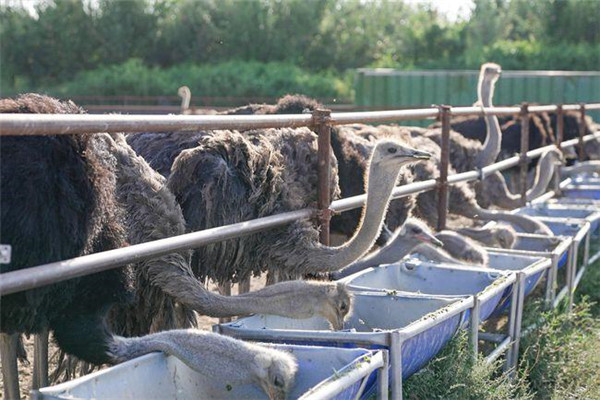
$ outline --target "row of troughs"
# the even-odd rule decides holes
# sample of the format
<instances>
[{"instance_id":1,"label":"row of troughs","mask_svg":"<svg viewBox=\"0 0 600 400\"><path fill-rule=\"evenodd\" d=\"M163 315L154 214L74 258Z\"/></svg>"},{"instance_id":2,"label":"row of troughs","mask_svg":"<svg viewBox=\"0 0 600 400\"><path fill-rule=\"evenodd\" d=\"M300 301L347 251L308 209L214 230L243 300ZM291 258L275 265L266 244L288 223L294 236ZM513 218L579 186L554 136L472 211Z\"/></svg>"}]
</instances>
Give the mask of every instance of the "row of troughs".
<instances>
[{"instance_id":1,"label":"row of troughs","mask_svg":"<svg viewBox=\"0 0 600 400\"><path fill-rule=\"evenodd\" d=\"M266 343L273 347L291 352L298 359L299 371L290 398L311 399L352 399L373 397L387 399L389 386L393 398L401 398L402 381L419 370L442 349L457 332L464 329L471 330L473 344L478 342L478 329L481 323L504 312L509 314L508 330L505 334L487 335L497 346L486 358L490 363L506 351L505 370L514 369L517 359L524 299L539 285L549 307L565 299L571 306L572 296L586 267L600 257L598 246L600 218L600 176L583 174L566 179L560 184L562 196L530 204L514 212L543 220L556 236L552 237L521 233L515 249L490 249L490 269L423 261L414 254L396 263L367 269L342 279L354 293L354 311L341 331L331 331L326 320L319 317L303 320L266 315L256 315L213 327L215 331L238 338ZM264 395L257 386L245 385L216 393L207 378L195 372L173 357L151 354L55 387L42 389L37 393L39 399L76 398L204 398L259 398ZM596 254L590 254L590 246L595 247Z\"/></svg>"}]
</instances>

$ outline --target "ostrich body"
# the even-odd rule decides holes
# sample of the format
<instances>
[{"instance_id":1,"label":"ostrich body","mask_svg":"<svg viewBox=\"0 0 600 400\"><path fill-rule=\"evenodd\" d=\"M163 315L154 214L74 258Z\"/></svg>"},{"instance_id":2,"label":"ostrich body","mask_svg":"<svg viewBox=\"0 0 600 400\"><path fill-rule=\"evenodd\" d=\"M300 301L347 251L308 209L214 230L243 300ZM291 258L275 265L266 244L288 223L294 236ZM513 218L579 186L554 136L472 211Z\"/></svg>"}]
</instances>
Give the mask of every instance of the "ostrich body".
<instances>
[{"instance_id":1,"label":"ostrich body","mask_svg":"<svg viewBox=\"0 0 600 400\"><path fill-rule=\"evenodd\" d=\"M259 135L227 131L217 132L201 141L199 146L181 152L173 166L167 184L180 203L189 230L197 230L305 207L316 198L316 148L303 146L303 131L315 143L316 137L307 130L269 130ZM197 249L193 259L193 268L200 268L209 261L219 268L213 271L199 270L196 275L207 276L216 281L243 280L252 273L259 273L268 268L279 270L291 275L334 271L351 263L368 251L379 234L393 187L402 165L430 156L426 153L408 148L388 139L378 144L372 154L368 170L367 199L359 229L347 243L338 247L328 247L319 243L317 230L309 221L299 221L282 228ZM214 209L218 204L220 212L216 213Z\"/></svg>"},{"instance_id":2,"label":"ostrich body","mask_svg":"<svg viewBox=\"0 0 600 400\"><path fill-rule=\"evenodd\" d=\"M164 180L135 155L120 135L90 135L30 137L5 137L2 141L1 193L11 193L2 197L2 237L14 246L12 264L2 265L2 273L123 246L126 242L137 243L184 232L183 220L174 198L164 187ZM8 334L42 332L51 329L60 349L85 361L95 364L116 362L105 352L114 337L105 323L106 313L117 305L125 304L145 289L153 298L137 298L137 306L145 307L145 313L154 313L161 318L138 315L145 323L126 322L122 330L147 332L165 327L164 298L168 295L180 305L170 304L169 308L181 308L183 304L209 315L234 315L261 312L303 318L321 314L338 327L350 308L351 300L345 287L335 284L312 284L305 282L292 282L235 298L230 298L210 293L195 279L189 268L189 255L183 252L144 262L138 267L135 280L130 267L123 267L31 290L2 297L2 332ZM70 103L62 103L48 97L30 94L15 100L7 99L0 102L0 112L82 113L81 109ZM6 386L16 381L16 363L2 363ZM186 320L190 311L180 310ZM140 314L140 308L134 308L132 312ZM18 396L18 382L13 395ZM140 282L146 282L148 287L141 287Z\"/></svg>"}]
</instances>

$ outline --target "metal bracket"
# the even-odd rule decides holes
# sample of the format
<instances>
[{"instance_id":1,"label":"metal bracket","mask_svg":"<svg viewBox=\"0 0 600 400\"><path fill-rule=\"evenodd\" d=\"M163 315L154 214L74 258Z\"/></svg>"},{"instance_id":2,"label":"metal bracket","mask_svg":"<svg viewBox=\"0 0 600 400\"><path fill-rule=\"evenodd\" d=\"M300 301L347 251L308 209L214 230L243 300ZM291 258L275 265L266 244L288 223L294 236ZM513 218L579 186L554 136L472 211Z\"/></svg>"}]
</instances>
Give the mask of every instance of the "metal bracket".
<instances>
[{"instance_id":1,"label":"metal bracket","mask_svg":"<svg viewBox=\"0 0 600 400\"><path fill-rule=\"evenodd\" d=\"M0 245L0 264L9 264L11 261L12 248L11 245Z\"/></svg>"}]
</instances>

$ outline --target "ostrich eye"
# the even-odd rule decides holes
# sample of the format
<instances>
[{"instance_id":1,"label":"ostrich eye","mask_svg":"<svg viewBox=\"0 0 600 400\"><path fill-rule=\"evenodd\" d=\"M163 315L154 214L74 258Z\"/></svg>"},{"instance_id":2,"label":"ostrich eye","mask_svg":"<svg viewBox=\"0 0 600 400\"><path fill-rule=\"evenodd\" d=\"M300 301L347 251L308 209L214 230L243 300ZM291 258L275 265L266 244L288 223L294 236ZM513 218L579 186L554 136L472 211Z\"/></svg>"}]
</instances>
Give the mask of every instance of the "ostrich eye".
<instances>
[{"instance_id":1,"label":"ostrich eye","mask_svg":"<svg viewBox=\"0 0 600 400\"><path fill-rule=\"evenodd\" d=\"M393 154L395 154L397 151L397 149L393 147L391 147L387 149L388 153Z\"/></svg>"},{"instance_id":2,"label":"ostrich eye","mask_svg":"<svg viewBox=\"0 0 600 400\"><path fill-rule=\"evenodd\" d=\"M419 228L413 228L412 231L414 234L418 234L422 232L421 231Z\"/></svg>"},{"instance_id":3,"label":"ostrich eye","mask_svg":"<svg viewBox=\"0 0 600 400\"><path fill-rule=\"evenodd\" d=\"M281 378L276 376L273 383L275 387L282 388L284 386L283 381Z\"/></svg>"},{"instance_id":4,"label":"ostrich eye","mask_svg":"<svg viewBox=\"0 0 600 400\"><path fill-rule=\"evenodd\" d=\"M341 312L342 311L345 311L347 309L347 305L346 303L342 303L340 307Z\"/></svg>"}]
</instances>

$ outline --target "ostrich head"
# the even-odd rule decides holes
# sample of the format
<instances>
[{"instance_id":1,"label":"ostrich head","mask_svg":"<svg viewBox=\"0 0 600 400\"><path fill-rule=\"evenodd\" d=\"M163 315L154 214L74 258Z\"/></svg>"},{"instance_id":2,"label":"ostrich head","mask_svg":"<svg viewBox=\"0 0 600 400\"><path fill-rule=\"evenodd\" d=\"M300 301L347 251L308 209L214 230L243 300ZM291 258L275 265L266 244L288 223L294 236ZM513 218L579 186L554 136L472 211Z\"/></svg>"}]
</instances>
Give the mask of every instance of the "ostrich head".
<instances>
[{"instance_id":1,"label":"ostrich head","mask_svg":"<svg viewBox=\"0 0 600 400\"><path fill-rule=\"evenodd\" d=\"M260 353L255 356L256 372L257 382L268 396L270 400L284 400L289 392L294 381L298 367L296 362L292 356L285 352L267 348L262 348Z\"/></svg>"},{"instance_id":2,"label":"ostrich head","mask_svg":"<svg viewBox=\"0 0 600 400\"><path fill-rule=\"evenodd\" d=\"M482 80L490 82L493 86L499 78L502 71L500 65L493 63L486 63L481 66L481 70L480 75Z\"/></svg>"},{"instance_id":3,"label":"ostrich head","mask_svg":"<svg viewBox=\"0 0 600 400\"><path fill-rule=\"evenodd\" d=\"M513 247L517 239L517 235L515 230L512 226L505 224L499 224L490 230L496 241L502 248L509 249Z\"/></svg>"},{"instance_id":4,"label":"ostrich head","mask_svg":"<svg viewBox=\"0 0 600 400\"><path fill-rule=\"evenodd\" d=\"M353 299L345 284L339 283L334 283L325 285L321 298L316 298L318 313L326 318L331 323L333 330L339 330L343 329L344 322L345 318L349 315L352 309L352 303Z\"/></svg>"},{"instance_id":5,"label":"ostrich head","mask_svg":"<svg viewBox=\"0 0 600 400\"><path fill-rule=\"evenodd\" d=\"M408 218L404 224L403 224L398 233L398 237L407 238L413 238L421 242L428 243L440 247L444 246L442 242L434 236L430 229L425 222L415 218Z\"/></svg>"},{"instance_id":6,"label":"ostrich head","mask_svg":"<svg viewBox=\"0 0 600 400\"><path fill-rule=\"evenodd\" d=\"M178 88L178 96L183 98L188 97L191 93L190 88L186 86L182 86Z\"/></svg>"},{"instance_id":7,"label":"ostrich head","mask_svg":"<svg viewBox=\"0 0 600 400\"><path fill-rule=\"evenodd\" d=\"M397 169L401 166L410 163L415 162L415 160L427 160L431 158L431 154L426 152L417 150L403 145L398 142L391 140L382 140L377 142L372 154L370 162L371 166L383 170L392 171Z\"/></svg>"}]
</instances>

